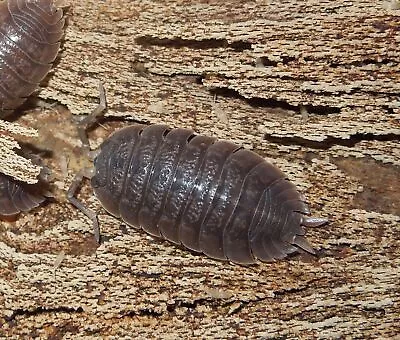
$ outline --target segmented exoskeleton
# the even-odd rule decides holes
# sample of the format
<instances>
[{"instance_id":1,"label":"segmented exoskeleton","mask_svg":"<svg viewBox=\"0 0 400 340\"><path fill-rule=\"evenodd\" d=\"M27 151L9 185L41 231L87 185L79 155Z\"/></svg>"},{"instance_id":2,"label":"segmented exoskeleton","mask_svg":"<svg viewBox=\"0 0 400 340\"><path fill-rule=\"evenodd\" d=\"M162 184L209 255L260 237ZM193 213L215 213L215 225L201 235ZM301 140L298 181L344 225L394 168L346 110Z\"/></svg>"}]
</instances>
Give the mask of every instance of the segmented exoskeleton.
<instances>
[{"instance_id":1,"label":"segmented exoskeleton","mask_svg":"<svg viewBox=\"0 0 400 340\"><path fill-rule=\"evenodd\" d=\"M0 119L8 116L19 106L23 103L30 94L38 88L40 82L50 70L58 52L65 22L63 15L63 11L55 6L52 0L7 0L0 2ZM20 182L10 177L0 173L0 215L13 215L23 211L27 211L37 206L44 200L44 196L31 190L32 186Z\"/></svg>"},{"instance_id":2,"label":"segmented exoskeleton","mask_svg":"<svg viewBox=\"0 0 400 340\"><path fill-rule=\"evenodd\" d=\"M11 113L26 100L29 95L38 88L40 82L48 73L57 55L59 48L64 26L63 11L55 6L52 0L8 0L0 2L0 118L4 118Z\"/></svg>"},{"instance_id":3,"label":"segmented exoskeleton","mask_svg":"<svg viewBox=\"0 0 400 340\"><path fill-rule=\"evenodd\" d=\"M92 219L96 238L100 241L100 233L96 214L74 196L83 178L90 177L94 193L107 211L130 225L144 230L152 235L163 238L214 258L243 264L280 259L300 249L313 253L315 252L306 239L304 227L320 226L328 221L323 218L307 217L309 210L304 198L280 170L260 156L233 143L195 134L192 130L179 128L172 129L164 125L132 125L114 132L95 152L94 169L82 169L76 176L68 192L70 202ZM96 122L96 118L106 107L104 87L100 83L100 103L93 113L82 121L78 129L84 148L90 148L85 130Z\"/></svg>"},{"instance_id":4,"label":"segmented exoskeleton","mask_svg":"<svg viewBox=\"0 0 400 340\"><path fill-rule=\"evenodd\" d=\"M45 200L44 196L38 192L34 190L36 187L16 180L10 177L0 173L0 216L6 216L13 215L17 214L22 211L28 211L36 207Z\"/></svg>"}]
</instances>

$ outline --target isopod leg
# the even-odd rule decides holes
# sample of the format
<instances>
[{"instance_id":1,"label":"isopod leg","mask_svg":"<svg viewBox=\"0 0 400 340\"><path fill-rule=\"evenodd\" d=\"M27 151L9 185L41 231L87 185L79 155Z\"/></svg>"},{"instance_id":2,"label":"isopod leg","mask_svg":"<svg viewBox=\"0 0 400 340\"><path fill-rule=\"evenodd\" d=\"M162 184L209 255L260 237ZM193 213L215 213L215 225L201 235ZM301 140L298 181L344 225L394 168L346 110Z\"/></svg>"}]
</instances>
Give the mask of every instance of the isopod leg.
<instances>
[{"instance_id":1,"label":"isopod leg","mask_svg":"<svg viewBox=\"0 0 400 340\"><path fill-rule=\"evenodd\" d=\"M78 133L84 148L89 154L90 150L90 145L87 134L87 130L97 122L99 116L103 115L105 110L107 107L105 90L103 85L100 81L99 86L99 97L100 101L97 107L86 117L78 123Z\"/></svg>"},{"instance_id":2,"label":"isopod leg","mask_svg":"<svg viewBox=\"0 0 400 340\"><path fill-rule=\"evenodd\" d=\"M93 225L93 229L96 241L100 244L100 233L97 215L95 212L88 208L80 201L75 197L75 195L79 188L84 178L88 178L92 177L91 170L86 168L79 171L75 176L68 190L67 194L67 198L71 204L77 208L83 213L92 221Z\"/></svg>"}]
</instances>

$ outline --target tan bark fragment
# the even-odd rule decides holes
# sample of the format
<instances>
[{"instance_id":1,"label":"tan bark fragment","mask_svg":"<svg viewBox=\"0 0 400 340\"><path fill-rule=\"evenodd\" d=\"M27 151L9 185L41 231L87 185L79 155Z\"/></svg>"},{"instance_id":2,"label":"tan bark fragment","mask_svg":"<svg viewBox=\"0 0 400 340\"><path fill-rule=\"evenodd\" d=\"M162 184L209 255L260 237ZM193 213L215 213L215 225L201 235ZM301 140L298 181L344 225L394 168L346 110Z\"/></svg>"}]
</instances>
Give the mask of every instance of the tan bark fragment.
<instances>
[{"instance_id":1,"label":"tan bark fragment","mask_svg":"<svg viewBox=\"0 0 400 340\"><path fill-rule=\"evenodd\" d=\"M6 336L69 338L85 337L190 338L392 338L400 333L399 323L400 297L399 197L400 41L400 13L393 1L265 1L175 0L167 1L71 1L68 26L60 60L39 97L65 105L74 114L87 114L98 104L98 79L105 83L109 108L106 115L125 117L131 120L192 128L197 132L232 140L256 151L279 166L307 197L314 216L328 217L331 222L326 228L307 229L307 237L320 252L318 258L303 255L275 263L243 267L211 260L152 238L108 215L94 196L86 181L78 198L98 213L104 241L99 248L94 241L90 221L64 200L64 193L77 169L87 166L80 151L75 126L68 112L59 106L52 112L28 112L18 121L39 131L38 145L53 150L53 157L45 161L53 170L58 191L55 201L10 221L0 221L0 334ZM97 146L111 133L129 122L106 121L89 133L92 146ZM7 137L0 140L8 149L15 144Z\"/></svg>"}]
</instances>

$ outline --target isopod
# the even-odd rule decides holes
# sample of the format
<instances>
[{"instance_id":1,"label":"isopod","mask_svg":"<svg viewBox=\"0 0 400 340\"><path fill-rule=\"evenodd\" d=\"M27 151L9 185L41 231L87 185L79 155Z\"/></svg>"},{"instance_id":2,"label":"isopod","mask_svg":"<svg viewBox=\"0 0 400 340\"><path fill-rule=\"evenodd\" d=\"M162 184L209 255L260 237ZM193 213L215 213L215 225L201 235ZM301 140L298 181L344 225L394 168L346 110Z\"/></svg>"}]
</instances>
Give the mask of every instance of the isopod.
<instances>
[{"instance_id":1,"label":"isopod","mask_svg":"<svg viewBox=\"0 0 400 340\"><path fill-rule=\"evenodd\" d=\"M0 216L8 216L15 215L21 212L21 211L25 212L30 210L36 207L45 200L44 196L35 190L35 186L20 182L4 174L0 174Z\"/></svg>"},{"instance_id":2,"label":"isopod","mask_svg":"<svg viewBox=\"0 0 400 340\"><path fill-rule=\"evenodd\" d=\"M40 82L50 70L58 52L65 22L63 11L55 6L52 0L8 0L0 2L0 118L6 117L25 101L28 96L38 88ZM32 190L33 187L0 173L0 215L14 215L22 211L29 211L44 201L44 196Z\"/></svg>"},{"instance_id":3,"label":"isopod","mask_svg":"<svg viewBox=\"0 0 400 340\"><path fill-rule=\"evenodd\" d=\"M307 217L309 210L302 196L279 169L254 152L230 142L195 134L191 129L171 128L164 125L131 125L117 131L103 142L95 159L91 180L91 185L96 196L107 211L133 227L140 228L152 235L162 238L213 258L243 264L280 259L300 249L314 254L313 249L306 239L304 227L318 226L326 223L327 219ZM74 196L84 172L80 172L71 186L68 195L69 200L93 220L96 238L100 237L95 213L85 207Z\"/></svg>"},{"instance_id":4,"label":"isopod","mask_svg":"<svg viewBox=\"0 0 400 340\"><path fill-rule=\"evenodd\" d=\"M38 88L40 82L50 70L59 50L60 40L64 32L64 23L63 11L55 6L52 0L8 0L0 2L0 118L6 117L25 101L28 96Z\"/></svg>"}]
</instances>

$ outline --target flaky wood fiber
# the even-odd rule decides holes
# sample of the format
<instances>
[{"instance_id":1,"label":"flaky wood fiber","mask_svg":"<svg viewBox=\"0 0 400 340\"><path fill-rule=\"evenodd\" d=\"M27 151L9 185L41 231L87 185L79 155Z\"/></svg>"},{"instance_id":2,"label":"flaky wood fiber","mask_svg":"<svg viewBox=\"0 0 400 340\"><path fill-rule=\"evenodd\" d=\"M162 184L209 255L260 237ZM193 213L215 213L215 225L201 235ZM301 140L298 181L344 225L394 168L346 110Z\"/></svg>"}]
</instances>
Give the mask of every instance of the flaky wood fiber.
<instances>
[{"instance_id":1,"label":"flaky wood fiber","mask_svg":"<svg viewBox=\"0 0 400 340\"><path fill-rule=\"evenodd\" d=\"M250 1L115 1L73 1L68 11L69 21L60 59L40 94L41 99L61 105L25 113L17 122L38 131L37 148L54 150L45 161L54 171L54 201L14 220L0 222L0 334L7 336L31 336L75 338L107 336L148 338L311 337L391 338L400 332L398 324L399 296L399 153L399 11L393 2L369 1L288 1L284 2ZM320 252L317 258L301 255L281 262L245 267L214 261L159 241L132 229L105 213L86 182L79 197L99 214L104 243L97 248L93 238L90 222L66 202L64 193L74 174L85 164L71 114L87 114L97 105L99 79L105 84L109 108L107 114L140 121L192 128L198 132L243 144L277 164L307 197L313 215L330 218L331 223L325 228L308 230L307 237ZM97 146L114 130L129 123L109 119L89 133L92 146Z\"/></svg>"}]
</instances>

